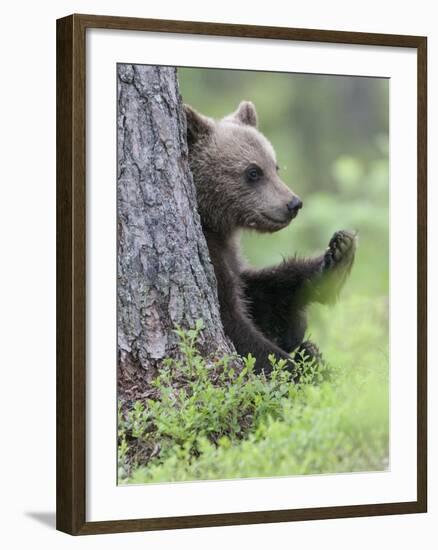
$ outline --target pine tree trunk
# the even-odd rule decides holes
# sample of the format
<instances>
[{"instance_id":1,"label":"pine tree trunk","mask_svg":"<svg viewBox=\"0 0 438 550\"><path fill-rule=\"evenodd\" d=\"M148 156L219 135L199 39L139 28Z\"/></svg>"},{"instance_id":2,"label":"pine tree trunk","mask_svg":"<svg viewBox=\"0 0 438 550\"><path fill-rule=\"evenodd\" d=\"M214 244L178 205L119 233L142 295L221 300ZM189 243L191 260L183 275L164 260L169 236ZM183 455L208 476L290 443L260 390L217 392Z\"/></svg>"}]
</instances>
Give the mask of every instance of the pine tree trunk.
<instances>
[{"instance_id":1,"label":"pine tree trunk","mask_svg":"<svg viewBox=\"0 0 438 550\"><path fill-rule=\"evenodd\" d=\"M147 394L149 382L165 357L174 357L178 355L177 338L173 331L176 324L186 328L194 326L197 319L202 319L204 323L200 345L203 355L233 353L234 349L224 334L220 318L215 278L197 211L195 190L188 164L185 116L179 91L176 68L118 64L118 341L119 363L119 397L123 400L137 398Z\"/></svg>"}]
</instances>

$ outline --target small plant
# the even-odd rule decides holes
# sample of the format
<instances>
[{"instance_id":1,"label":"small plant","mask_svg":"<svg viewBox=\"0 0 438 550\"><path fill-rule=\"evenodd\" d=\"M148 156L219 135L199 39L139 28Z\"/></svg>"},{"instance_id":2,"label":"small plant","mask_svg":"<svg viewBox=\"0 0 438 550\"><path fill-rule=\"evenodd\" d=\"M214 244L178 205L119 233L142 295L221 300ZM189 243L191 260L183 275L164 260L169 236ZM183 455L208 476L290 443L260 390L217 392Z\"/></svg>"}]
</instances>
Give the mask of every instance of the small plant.
<instances>
[{"instance_id":1,"label":"small plant","mask_svg":"<svg viewBox=\"0 0 438 550\"><path fill-rule=\"evenodd\" d=\"M386 306L384 300L373 300L351 297L346 308L333 309L318 323L313 323L317 338L330 361L330 366L318 364L304 355L298 357L299 383L294 383L285 361L269 358L274 369L269 377L254 374L255 360L251 355L240 360L235 357L216 359L203 358L196 347L203 328L201 320L190 330L175 329L179 339L180 358L165 360L159 375L154 382L154 398L136 402L127 410L119 406L119 483L142 483L210 479L217 479L381 470L388 468L389 425L387 329Z\"/></svg>"},{"instance_id":2,"label":"small plant","mask_svg":"<svg viewBox=\"0 0 438 550\"><path fill-rule=\"evenodd\" d=\"M291 399L299 387L293 383L291 373L286 369L287 361L283 359L276 361L274 356L269 357L273 370L269 377L254 374L255 358L250 354L239 362L236 357L226 356L211 362L201 356L196 346L204 324L199 319L193 329L186 330L176 327L175 332L179 338L180 359L165 359L159 374L152 383L158 394L158 399L148 399L144 402L136 401L128 412L123 413L119 406L119 475L121 482L137 467L162 462L178 449L187 457L198 457L205 440L214 445L234 442L243 439L256 430L262 420L269 418L275 419L281 417L284 399ZM303 357L301 364L304 383L314 379L316 366Z\"/></svg>"}]
</instances>

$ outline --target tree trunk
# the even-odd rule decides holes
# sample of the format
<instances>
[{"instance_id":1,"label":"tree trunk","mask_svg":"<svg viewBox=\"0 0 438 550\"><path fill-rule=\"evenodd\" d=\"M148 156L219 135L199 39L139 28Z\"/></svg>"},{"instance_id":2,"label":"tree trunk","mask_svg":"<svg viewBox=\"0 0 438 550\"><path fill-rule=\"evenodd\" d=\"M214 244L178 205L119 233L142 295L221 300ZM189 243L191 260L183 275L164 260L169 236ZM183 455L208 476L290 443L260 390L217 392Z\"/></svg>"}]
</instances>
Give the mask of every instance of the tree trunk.
<instances>
[{"instance_id":1,"label":"tree trunk","mask_svg":"<svg viewBox=\"0 0 438 550\"><path fill-rule=\"evenodd\" d=\"M186 328L194 326L197 319L202 319L204 323L200 344L202 355L233 353L234 349L224 334L220 318L215 276L197 211L195 190L188 164L188 152L186 140L186 123L175 68L151 66L118 64L118 319L119 395L122 400L137 398L147 394L148 384L164 358L178 356L177 338L173 331L176 324Z\"/></svg>"}]
</instances>

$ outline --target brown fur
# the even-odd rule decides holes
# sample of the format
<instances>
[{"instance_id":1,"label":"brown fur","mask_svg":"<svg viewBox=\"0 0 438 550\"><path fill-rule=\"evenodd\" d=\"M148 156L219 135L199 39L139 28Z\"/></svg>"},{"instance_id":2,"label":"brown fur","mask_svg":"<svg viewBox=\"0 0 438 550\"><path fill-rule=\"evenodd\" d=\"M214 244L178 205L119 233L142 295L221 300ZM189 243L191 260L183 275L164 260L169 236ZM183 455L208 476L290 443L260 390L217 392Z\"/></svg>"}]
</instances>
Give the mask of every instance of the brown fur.
<instances>
[{"instance_id":1,"label":"brown fur","mask_svg":"<svg viewBox=\"0 0 438 550\"><path fill-rule=\"evenodd\" d=\"M296 349L319 358L319 351L313 343L303 341L306 328L305 306L312 301L331 302L337 295L352 265L355 249L355 237L346 231L337 232L331 240L326 253L316 258L301 260L293 258L273 268L254 270L245 264L239 251L239 231L246 228L264 232L273 232L286 227L297 214L302 205L301 200L279 179L275 153L271 144L257 129L257 114L252 102L242 102L234 113L219 121L215 121L198 113L189 106L185 106L190 165L196 187L199 212L217 280L221 315L225 331L241 355L252 354L256 359L256 371L270 372L271 366L268 358L270 354L290 360L290 368L295 371L296 363L290 353Z\"/></svg>"}]
</instances>

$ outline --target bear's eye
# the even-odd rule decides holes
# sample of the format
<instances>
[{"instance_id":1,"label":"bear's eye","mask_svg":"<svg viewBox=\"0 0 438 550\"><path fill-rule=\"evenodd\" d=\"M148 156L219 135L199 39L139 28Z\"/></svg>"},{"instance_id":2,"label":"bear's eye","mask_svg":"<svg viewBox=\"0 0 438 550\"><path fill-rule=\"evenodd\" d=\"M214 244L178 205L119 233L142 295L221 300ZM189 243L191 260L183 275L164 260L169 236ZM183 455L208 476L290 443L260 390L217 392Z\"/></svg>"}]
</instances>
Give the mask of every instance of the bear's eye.
<instances>
[{"instance_id":1,"label":"bear's eye","mask_svg":"<svg viewBox=\"0 0 438 550\"><path fill-rule=\"evenodd\" d=\"M259 180L262 177L263 173L260 167L254 164L252 164L246 169L245 174L246 178L248 182L255 182Z\"/></svg>"}]
</instances>

